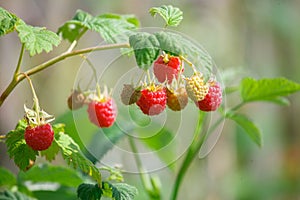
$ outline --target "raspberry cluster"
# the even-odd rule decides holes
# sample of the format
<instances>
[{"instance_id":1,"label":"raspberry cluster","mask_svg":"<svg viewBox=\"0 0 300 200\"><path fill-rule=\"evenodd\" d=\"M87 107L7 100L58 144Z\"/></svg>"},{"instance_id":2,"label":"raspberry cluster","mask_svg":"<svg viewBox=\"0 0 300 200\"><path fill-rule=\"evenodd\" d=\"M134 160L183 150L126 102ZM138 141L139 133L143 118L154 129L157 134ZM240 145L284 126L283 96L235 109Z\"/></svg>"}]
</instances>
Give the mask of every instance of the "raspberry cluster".
<instances>
[{"instance_id":1,"label":"raspberry cluster","mask_svg":"<svg viewBox=\"0 0 300 200\"><path fill-rule=\"evenodd\" d=\"M179 56L171 56L167 54L162 54L153 64L153 73L159 83L152 81L149 83L143 83L135 87L129 84L124 85L121 95L122 102L126 105L136 104L145 115L156 115L161 113L167 107L174 111L180 111L186 107L189 98L193 101L200 110L208 112L209 111L215 111L220 105L222 101L222 90L219 83L216 80L212 79L206 82L203 77L202 73L195 71L193 75L185 78L183 74L184 70L183 62Z\"/></svg>"}]
</instances>

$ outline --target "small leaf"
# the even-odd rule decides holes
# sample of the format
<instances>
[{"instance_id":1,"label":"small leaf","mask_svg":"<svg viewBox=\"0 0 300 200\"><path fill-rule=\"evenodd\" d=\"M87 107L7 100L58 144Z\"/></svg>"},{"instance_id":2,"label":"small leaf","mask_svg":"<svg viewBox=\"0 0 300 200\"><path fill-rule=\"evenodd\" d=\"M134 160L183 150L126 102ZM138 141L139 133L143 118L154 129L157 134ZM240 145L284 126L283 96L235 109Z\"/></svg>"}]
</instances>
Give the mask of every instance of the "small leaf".
<instances>
[{"instance_id":1,"label":"small leaf","mask_svg":"<svg viewBox=\"0 0 300 200\"><path fill-rule=\"evenodd\" d=\"M159 7L154 7L149 10L150 14L154 17L157 13L158 14L165 20L166 26L173 26L175 27L179 25L183 18L183 12L178 8L171 5L163 5Z\"/></svg>"},{"instance_id":2,"label":"small leaf","mask_svg":"<svg viewBox=\"0 0 300 200\"><path fill-rule=\"evenodd\" d=\"M11 187L15 185L16 185L17 181L15 175L13 173L6 169L2 167L0 167L0 187L6 186Z\"/></svg>"},{"instance_id":3,"label":"small leaf","mask_svg":"<svg viewBox=\"0 0 300 200\"><path fill-rule=\"evenodd\" d=\"M90 184L84 184L86 183L79 185L77 191L77 195L79 199L84 200L100 200L102 195L102 192L98 185L99 184L94 185Z\"/></svg>"},{"instance_id":4,"label":"small leaf","mask_svg":"<svg viewBox=\"0 0 300 200\"><path fill-rule=\"evenodd\" d=\"M19 19L18 17L11 13L1 7L0 8L0 36L2 36L11 32L15 30L15 25Z\"/></svg>"},{"instance_id":5,"label":"small leaf","mask_svg":"<svg viewBox=\"0 0 300 200\"><path fill-rule=\"evenodd\" d=\"M83 180L76 171L72 170L69 168L64 167L60 166L54 166L47 164L40 164L42 165L37 165L33 166L30 170L25 173L24 172L20 172L17 179L23 181L21 182L30 181L34 183L43 182L49 182L58 183L61 185L71 187L75 187L79 185L79 184L83 182Z\"/></svg>"},{"instance_id":6,"label":"small leaf","mask_svg":"<svg viewBox=\"0 0 300 200\"><path fill-rule=\"evenodd\" d=\"M204 49L199 46L194 42L176 33L163 31L161 31L154 33L154 34L159 42L160 46L159 45L160 49L166 52L176 56L180 55L185 57L188 59L196 66L200 65L200 67L204 67L205 68L210 72L211 72L213 64L212 58L211 57Z\"/></svg>"},{"instance_id":7,"label":"small leaf","mask_svg":"<svg viewBox=\"0 0 300 200\"><path fill-rule=\"evenodd\" d=\"M3 200L35 200L37 199L28 196L22 193L18 192L19 191L14 192L6 190L4 191L0 191L0 199Z\"/></svg>"},{"instance_id":8,"label":"small leaf","mask_svg":"<svg viewBox=\"0 0 300 200\"><path fill-rule=\"evenodd\" d=\"M256 143L259 147L262 147L262 137L261 132L258 127L254 124L254 122L250 120L247 116L244 115L231 112L226 114L226 117L234 121L245 131L252 141Z\"/></svg>"},{"instance_id":9,"label":"small leaf","mask_svg":"<svg viewBox=\"0 0 300 200\"><path fill-rule=\"evenodd\" d=\"M77 39L77 38L84 29L84 28L81 24L81 23L75 20L72 20L68 21L58 29L58 35L61 35L63 39L65 39L72 43L73 41Z\"/></svg>"},{"instance_id":10,"label":"small leaf","mask_svg":"<svg viewBox=\"0 0 300 200\"><path fill-rule=\"evenodd\" d=\"M285 78L268 78L256 80L252 78L244 78L241 83L240 88L240 90L241 96L244 102L257 101L270 101L276 103L284 104L284 106L287 102L286 100L281 97L287 96L298 91L300 91L300 84L297 83L292 81Z\"/></svg>"},{"instance_id":11,"label":"small leaf","mask_svg":"<svg viewBox=\"0 0 300 200\"><path fill-rule=\"evenodd\" d=\"M58 46L60 42L60 39L57 34L44 28L39 27L35 27L28 25L24 22L20 20L16 25L16 29L18 32L20 40L24 45L25 43L25 47L29 52L31 57L42 52L43 51L49 52L53 49L53 45Z\"/></svg>"},{"instance_id":12,"label":"small leaf","mask_svg":"<svg viewBox=\"0 0 300 200\"><path fill-rule=\"evenodd\" d=\"M159 48L159 43L155 36L151 34L145 32L141 32L130 36L129 39L130 46L133 48L137 64L139 68L146 70L150 67L156 58L158 57L160 49Z\"/></svg>"},{"instance_id":13,"label":"small leaf","mask_svg":"<svg viewBox=\"0 0 300 200\"><path fill-rule=\"evenodd\" d=\"M38 151L36 151L30 148L26 143L24 138L24 134L26 126L26 121L24 120L20 120L15 130L10 131L7 135L6 144L8 148L8 153L11 159L12 158L13 158L15 163L20 169L25 171L28 166L29 166L30 162L31 161L35 161L37 154L38 156Z\"/></svg>"},{"instance_id":14,"label":"small leaf","mask_svg":"<svg viewBox=\"0 0 300 200\"><path fill-rule=\"evenodd\" d=\"M58 132L60 133L56 134L54 142L56 142L60 149L65 160L67 161L68 165L72 166L75 169L79 168L80 169L85 173L92 177L95 180L99 183L101 182L101 175L99 171L92 162L85 158L80 149L77 143L75 143L73 139L68 135L63 133L64 132Z\"/></svg>"}]
</instances>

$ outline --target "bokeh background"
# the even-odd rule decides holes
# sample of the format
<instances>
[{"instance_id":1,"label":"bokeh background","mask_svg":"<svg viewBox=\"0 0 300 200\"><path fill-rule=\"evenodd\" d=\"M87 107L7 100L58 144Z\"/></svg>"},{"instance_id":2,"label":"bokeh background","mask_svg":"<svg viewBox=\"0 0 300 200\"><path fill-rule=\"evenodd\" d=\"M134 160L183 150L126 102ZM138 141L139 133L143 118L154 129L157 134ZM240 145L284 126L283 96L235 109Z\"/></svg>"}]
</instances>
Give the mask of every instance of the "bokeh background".
<instances>
[{"instance_id":1,"label":"bokeh background","mask_svg":"<svg viewBox=\"0 0 300 200\"><path fill-rule=\"evenodd\" d=\"M54 31L67 20L72 18L77 9L81 9L94 15L110 12L124 14L135 14L141 22L141 27L154 27L163 25L163 21L158 18L154 20L148 13L148 9L153 6L168 4L180 7L184 14L184 19L182 23L176 30L186 34L201 44L210 54L221 72L225 74L236 74L226 81L226 85L235 85L244 76L252 76L257 78L283 76L300 83L300 1L296 0L178 0L171 1L161 0L116 0L112 1L86 0L45 0L41 1L35 0L18 1L14 0L0 0L0 6L14 13L31 25L44 26ZM217 145L205 159L196 159L191 166L180 192L179 199L196 200L200 199L211 200L235 199L264 200L293 200L300 199L300 136L299 132L300 94L290 96L291 105L287 107L281 107L264 103L254 103L243 108L242 112L249 114L263 131L264 145L260 150L237 126L227 121ZM46 110L57 116L65 112L67 108L65 102L73 86L81 61L78 57L60 63L32 77L40 102ZM22 82L11 94L0 109L0 133L3 134L14 128L15 124L23 115L23 106L24 102L30 105L32 97L27 82ZM11 79L21 46L18 42L16 32L0 38L0 91L3 91ZM53 52L48 54L44 53L33 58L26 54L24 58L24 69L39 63L66 49L68 44L65 42ZM167 198L175 176L167 168L154 173L164 177L162 181L163 189L163 196ZM0 165L8 168L17 173L17 169L6 153L5 145L0 143ZM94 33L88 33L82 40L78 47L86 47L97 44L102 40ZM138 175L127 174L126 178L128 182L138 186L141 185ZM138 199L147 199L141 190ZM235 97L227 99L228 103L235 101ZM57 165L64 161L57 160Z\"/></svg>"}]
</instances>

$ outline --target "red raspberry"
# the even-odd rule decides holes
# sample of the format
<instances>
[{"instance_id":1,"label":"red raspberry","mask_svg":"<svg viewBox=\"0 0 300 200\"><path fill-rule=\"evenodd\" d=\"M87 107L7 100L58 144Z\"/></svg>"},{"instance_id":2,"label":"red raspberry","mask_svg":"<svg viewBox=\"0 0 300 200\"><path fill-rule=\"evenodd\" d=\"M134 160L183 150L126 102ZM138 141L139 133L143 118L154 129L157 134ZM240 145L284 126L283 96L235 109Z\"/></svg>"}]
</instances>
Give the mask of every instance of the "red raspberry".
<instances>
[{"instance_id":1,"label":"red raspberry","mask_svg":"<svg viewBox=\"0 0 300 200\"><path fill-rule=\"evenodd\" d=\"M154 63L153 72L159 82L163 83L166 79L170 85L172 81L174 77L175 78L177 79L180 69L181 68L182 68L182 73L184 69L183 65L182 67L180 66L184 64L182 63L180 58L175 56L171 56L166 59L166 55L165 58L162 54Z\"/></svg>"},{"instance_id":2,"label":"red raspberry","mask_svg":"<svg viewBox=\"0 0 300 200\"><path fill-rule=\"evenodd\" d=\"M39 151L48 149L51 145L53 141L54 137L54 133L52 129L52 127L48 122L47 124L43 124L35 127L27 126L25 130L25 135L24 135L26 143L29 146L34 150L38 150Z\"/></svg>"},{"instance_id":3,"label":"red raspberry","mask_svg":"<svg viewBox=\"0 0 300 200\"><path fill-rule=\"evenodd\" d=\"M222 101L222 91L219 83L217 82L213 82L209 84L211 85L210 86L208 92L203 100L196 102L196 104L200 110L205 111L215 111L220 105Z\"/></svg>"},{"instance_id":4,"label":"red raspberry","mask_svg":"<svg viewBox=\"0 0 300 200\"><path fill-rule=\"evenodd\" d=\"M179 111L183 109L184 109L188 102L188 98L186 90L184 87L181 87L174 91L172 90L167 89L167 104L170 109L174 111Z\"/></svg>"},{"instance_id":5,"label":"red raspberry","mask_svg":"<svg viewBox=\"0 0 300 200\"><path fill-rule=\"evenodd\" d=\"M140 108L144 114L149 115L157 115L159 114L165 109L166 105L166 92L164 88L153 86L151 86L141 90L141 96L139 100L136 103Z\"/></svg>"},{"instance_id":6,"label":"red raspberry","mask_svg":"<svg viewBox=\"0 0 300 200\"><path fill-rule=\"evenodd\" d=\"M92 101L89 103L87 111L89 116L90 121L96 125L100 127L109 127L115 122L117 113L116 105L113 99L111 98L110 98L103 101Z\"/></svg>"}]
</instances>

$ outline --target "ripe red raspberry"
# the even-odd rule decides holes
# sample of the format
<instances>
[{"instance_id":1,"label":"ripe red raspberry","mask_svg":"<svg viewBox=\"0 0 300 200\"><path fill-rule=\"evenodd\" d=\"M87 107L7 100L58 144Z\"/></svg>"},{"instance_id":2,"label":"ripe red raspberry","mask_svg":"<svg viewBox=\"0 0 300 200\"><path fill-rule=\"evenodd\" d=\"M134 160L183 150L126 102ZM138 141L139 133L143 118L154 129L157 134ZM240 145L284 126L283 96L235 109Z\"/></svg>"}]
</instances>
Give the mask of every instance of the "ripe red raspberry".
<instances>
[{"instance_id":1,"label":"ripe red raspberry","mask_svg":"<svg viewBox=\"0 0 300 200\"><path fill-rule=\"evenodd\" d=\"M196 102L196 104L200 110L205 111L215 111L220 105L222 101L222 91L219 83L217 82L213 82L209 84L211 85L210 86L208 92L203 100Z\"/></svg>"},{"instance_id":2,"label":"ripe red raspberry","mask_svg":"<svg viewBox=\"0 0 300 200\"><path fill-rule=\"evenodd\" d=\"M167 55L165 56L161 55L154 63L153 72L159 82L163 83L164 82L167 80L169 84L172 82L173 78L177 79L180 70L180 68L182 73L184 69L185 68L182 66L183 64L180 58L176 56L169 56Z\"/></svg>"},{"instance_id":3,"label":"ripe red raspberry","mask_svg":"<svg viewBox=\"0 0 300 200\"><path fill-rule=\"evenodd\" d=\"M38 150L39 151L48 149L51 145L53 141L54 137L54 133L52 129L52 126L48 123L46 124L39 125L35 127L27 126L25 130L25 135L24 135L26 143L29 146L34 150Z\"/></svg>"},{"instance_id":4,"label":"ripe red raspberry","mask_svg":"<svg viewBox=\"0 0 300 200\"><path fill-rule=\"evenodd\" d=\"M154 86L150 86L146 88L141 90L141 96L139 100L136 103L140 108L144 114L152 116L153 115L157 115L159 114L165 109L166 105L166 93L165 88Z\"/></svg>"},{"instance_id":5,"label":"ripe red raspberry","mask_svg":"<svg viewBox=\"0 0 300 200\"><path fill-rule=\"evenodd\" d=\"M186 90L184 87L181 87L174 91L172 90L167 89L166 91L167 97L167 104L170 109L174 111L179 111L185 108L188 102L188 98Z\"/></svg>"},{"instance_id":6,"label":"ripe red raspberry","mask_svg":"<svg viewBox=\"0 0 300 200\"><path fill-rule=\"evenodd\" d=\"M109 98L102 101L92 101L89 103L87 111L89 116L90 121L99 127L110 127L115 122L117 113L116 105L113 99L111 98Z\"/></svg>"},{"instance_id":7,"label":"ripe red raspberry","mask_svg":"<svg viewBox=\"0 0 300 200\"><path fill-rule=\"evenodd\" d=\"M121 99L122 103L126 105L130 105L136 103L136 102L140 97L141 94L140 89L137 89L133 87L133 85L128 84L124 84L123 91L122 89L121 95Z\"/></svg>"}]
</instances>

